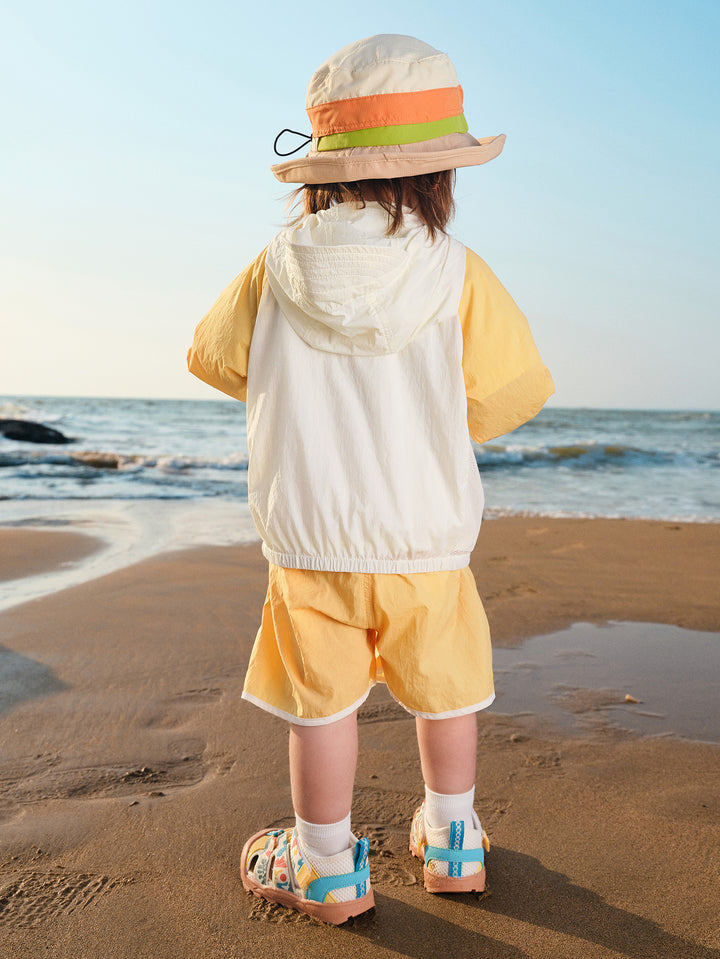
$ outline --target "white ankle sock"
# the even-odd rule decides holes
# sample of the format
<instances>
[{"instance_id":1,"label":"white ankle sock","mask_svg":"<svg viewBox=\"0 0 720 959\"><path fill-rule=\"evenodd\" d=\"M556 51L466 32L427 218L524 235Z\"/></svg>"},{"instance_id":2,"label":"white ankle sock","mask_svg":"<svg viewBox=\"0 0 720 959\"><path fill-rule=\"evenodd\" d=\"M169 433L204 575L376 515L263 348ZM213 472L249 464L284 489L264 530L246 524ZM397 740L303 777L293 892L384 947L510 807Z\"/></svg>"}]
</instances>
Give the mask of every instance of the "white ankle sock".
<instances>
[{"instance_id":1,"label":"white ankle sock","mask_svg":"<svg viewBox=\"0 0 720 959\"><path fill-rule=\"evenodd\" d=\"M462 820L468 829L475 828L473 824L473 806L475 785L467 793L457 794L442 794L436 793L425 786L425 820L430 827L437 829L447 827L452 821Z\"/></svg>"},{"instance_id":2,"label":"white ankle sock","mask_svg":"<svg viewBox=\"0 0 720 959\"><path fill-rule=\"evenodd\" d=\"M296 825L301 848L311 860L315 858L327 858L349 849L351 842L351 817L349 812L346 817L339 822L328 824L315 824L304 821L296 813Z\"/></svg>"}]
</instances>

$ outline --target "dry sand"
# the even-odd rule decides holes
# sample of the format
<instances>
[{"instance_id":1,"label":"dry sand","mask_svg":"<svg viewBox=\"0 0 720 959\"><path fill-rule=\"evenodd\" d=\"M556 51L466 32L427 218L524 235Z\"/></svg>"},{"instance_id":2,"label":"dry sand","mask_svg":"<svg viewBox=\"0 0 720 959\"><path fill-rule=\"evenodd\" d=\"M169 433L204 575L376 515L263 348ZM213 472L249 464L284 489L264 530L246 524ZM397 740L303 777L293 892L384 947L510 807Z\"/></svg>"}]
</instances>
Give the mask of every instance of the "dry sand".
<instances>
[{"instance_id":1,"label":"dry sand","mask_svg":"<svg viewBox=\"0 0 720 959\"><path fill-rule=\"evenodd\" d=\"M287 726L239 699L241 686L265 591L266 568L258 547L225 547L167 554L0 615L0 951L1 959L137 959L228 959L238 957L464 957L496 959L623 957L678 959L720 958L719 882L720 878L720 747L668 738L641 738L601 723L591 732L566 734L530 717L503 716L491 710L481 715L477 806L492 842L488 863L489 894L431 897L422 889L421 866L407 854L407 824L422 789L412 720L378 687L361 712L361 750L353 815L355 830L370 836L377 913L340 928L328 927L249 898L240 886L238 857L246 836L264 826L292 821L286 766ZM720 631L720 526L624 521L508 519L486 523L473 564L498 646L581 621L629 620L675 624L698 630ZM35 533L0 530L0 578L7 578L11 545L15 572L26 554L39 565ZM43 555L62 563L78 544L49 536Z\"/></svg>"}]
</instances>

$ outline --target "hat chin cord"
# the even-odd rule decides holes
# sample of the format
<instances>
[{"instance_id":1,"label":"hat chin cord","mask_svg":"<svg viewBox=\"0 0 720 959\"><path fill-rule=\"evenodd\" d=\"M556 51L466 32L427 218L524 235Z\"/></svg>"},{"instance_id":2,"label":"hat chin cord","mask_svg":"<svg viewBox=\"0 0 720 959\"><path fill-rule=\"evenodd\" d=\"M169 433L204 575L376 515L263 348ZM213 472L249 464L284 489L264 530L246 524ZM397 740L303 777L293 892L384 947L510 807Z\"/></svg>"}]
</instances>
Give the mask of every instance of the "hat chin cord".
<instances>
[{"instance_id":1,"label":"hat chin cord","mask_svg":"<svg viewBox=\"0 0 720 959\"><path fill-rule=\"evenodd\" d=\"M288 128L285 128L277 135L274 141L273 148L274 152L278 156L284 157L292 155L296 153L312 142L312 134L308 135ZM282 152L278 150L277 145L281 137L287 133L289 133L302 138L302 141L299 146L287 152Z\"/></svg>"}]
</instances>

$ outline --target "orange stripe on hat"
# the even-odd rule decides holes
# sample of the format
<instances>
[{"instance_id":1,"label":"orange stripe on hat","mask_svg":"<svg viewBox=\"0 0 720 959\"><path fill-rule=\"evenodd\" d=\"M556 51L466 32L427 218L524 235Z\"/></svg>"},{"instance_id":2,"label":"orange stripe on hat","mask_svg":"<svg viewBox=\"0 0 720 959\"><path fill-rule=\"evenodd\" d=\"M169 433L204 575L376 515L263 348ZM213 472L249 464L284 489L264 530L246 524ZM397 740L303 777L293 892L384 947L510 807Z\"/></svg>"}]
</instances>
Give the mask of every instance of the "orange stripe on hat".
<instances>
[{"instance_id":1,"label":"orange stripe on hat","mask_svg":"<svg viewBox=\"0 0 720 959\"><path fill-rule=\"evenodd\" d=\"M463 99L462 88L458 86L419 91L373 95L334 101L308 108L307 112L311 122L314 137L318 137L364 129L404 124L431 122L463 114Z\"/></svg>"}]
</instances>

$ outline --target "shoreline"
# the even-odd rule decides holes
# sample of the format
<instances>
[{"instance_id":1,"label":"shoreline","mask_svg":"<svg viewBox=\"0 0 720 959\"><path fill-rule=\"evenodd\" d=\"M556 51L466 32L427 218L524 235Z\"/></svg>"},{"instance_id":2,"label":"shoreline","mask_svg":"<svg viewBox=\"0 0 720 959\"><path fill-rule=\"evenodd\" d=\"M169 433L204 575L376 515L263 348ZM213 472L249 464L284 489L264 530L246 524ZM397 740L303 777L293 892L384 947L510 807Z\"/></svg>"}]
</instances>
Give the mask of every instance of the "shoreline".
<instances>
[{"instance_id":1,"label":"shoreline","mask_svg":"<svg viewBox=\"0 0 720 959\"><path fill-rule=\"evenodd\" d=\"M23 603L39 599L131 566L148 558L179 549L215 544L219 546L253 542L258 538L247 506L230 501L178 500L139 501L127 500L44 500L3 502L0 511L0 613ZM81 557L68 555L66 564L59 562L51 569L25 565L27 576L11 581L3 571L3 535L16 536L16 552L21 549L22 531L41 531L49 536L56 532L93 538L98 546Z\"/></svg>"},{"instance_id":2,"label":"shoreline","mask_svg":"<svg viewBox=\"0 0 720 959\"><path fill-rule=\"evenodd\" d=\"M720 523L680 522L669 520L529 516L517 514L485 519L470 564L493 629L493 645L511 645L583 622L596 623L615 621L657 622L698 631L720 630L720 600L715 596L720 567ZM114 513L105 502L79 514L51 512L0 524L0 616L2 611L176 553L202 561L207 551L254 550L261 565L267 567L246 504L224 503L169 503L166 510L122 503Z\"/></svg>"}]
</instances>

